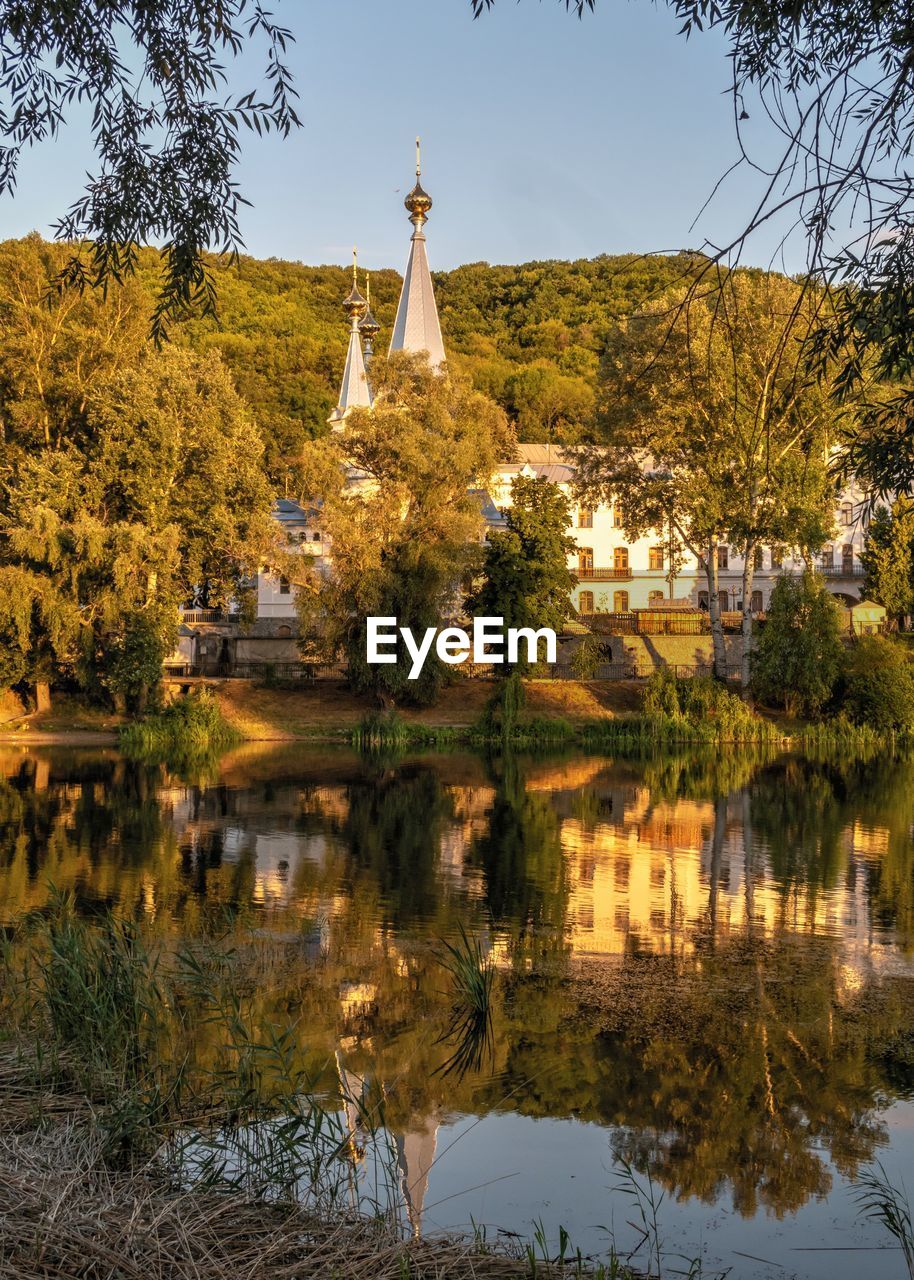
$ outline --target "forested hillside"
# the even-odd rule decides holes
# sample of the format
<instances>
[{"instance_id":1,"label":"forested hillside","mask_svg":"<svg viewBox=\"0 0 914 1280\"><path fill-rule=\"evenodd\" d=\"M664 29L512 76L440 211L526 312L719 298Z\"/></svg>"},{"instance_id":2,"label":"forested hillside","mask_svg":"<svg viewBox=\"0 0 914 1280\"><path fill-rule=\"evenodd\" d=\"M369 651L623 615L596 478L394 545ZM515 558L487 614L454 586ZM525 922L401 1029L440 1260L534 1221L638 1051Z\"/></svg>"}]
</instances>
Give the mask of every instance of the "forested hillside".
<instances>
[{"instance_id":1,"label":"forested hillside","mask_svg":"<svg viewBox=\"0 0 914 1280\"><path fill-rule=\"evenodd\" d=\"M571 262L552 261L510 266L469 265L434 275L444 337L452 365L470 374L475 385L501 403L516 422L521 440L569 440L592 413L597 370L609 323L675 284L701 260L687 255L642 258L632 255ZM201 349L218 348L257 423L266 446L266 464L274 484L284 485L302 438L322 433L338 392L347 335L341 304L351 282L347 269L244 257L237 266L217 265L219 318L192 317L172 328L171 341ZM0 377L7 390L6 405L35 394L51 399L57 361L66 380L65 357L81 325L129 328L120 338L132 346L144 322L135 312L152 306L156 260L151 250L142 253L138 287L127 285L130 317L117 318L125 300L113 292L106 307L97 297L67 311L52 333L35 308L63 250L34 237L0 244ZM371 275L372 307L382 328L376 349L386 353L402 278L392 269Z\"/></svg>"}]
</instances>

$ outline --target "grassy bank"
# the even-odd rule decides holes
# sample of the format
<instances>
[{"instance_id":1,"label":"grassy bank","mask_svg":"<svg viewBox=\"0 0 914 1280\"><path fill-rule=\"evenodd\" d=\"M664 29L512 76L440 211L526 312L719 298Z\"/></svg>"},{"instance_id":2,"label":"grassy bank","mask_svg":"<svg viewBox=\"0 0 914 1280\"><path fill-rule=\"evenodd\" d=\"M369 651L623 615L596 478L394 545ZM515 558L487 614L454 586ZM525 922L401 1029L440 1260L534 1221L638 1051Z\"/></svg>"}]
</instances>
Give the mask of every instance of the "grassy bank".
<instances>
[{"instance_id":1,"label":"grassy bank","mask_svg":"<svg viewBox=\"0 0 914 1280\"><path fill-rule=\"evenodd\" d=\"M216 699L205 689L194 695L182 697L159 713L151 715L141 721L121 726L119 733L119 744L127 756L151 763L189 764L202 763L241 741L241 735L225 718Z\"/></svg>"},{"instance_id":2,"label":"grassy bank","mask_svg":"<svg viewBox=\"0 0 914 1280\"><path fill-rule=\"evenodd\" d=\"M196 938L175 950L150 947L134 927L105 915L90 925L76 915L72 902L58 898L45 916L25 918L4 946L0 991L0 1093L5 1132L0 1137L0 1256L11 1279L51 1274L93 1280L119 1275L226 1280L310 1275L350 1280L562 1278L631 1280L631 1272L617 1261L591 1267L582 1259L549 1258L544 1244L491 1245L484 1237L414 1239L400 1202L364 1204L352 1196L360 1160L392 1161L390 1190L398 1188L395 1149L383 1129L383 1112L342 1094L334 1102L316 1093L304 1067L298 1026L263 1023L251 994L262 980L256 957L233 943ZM361 1152L356 1151L344 1103L359 1108Z\"/></svg>"}]
</instances>

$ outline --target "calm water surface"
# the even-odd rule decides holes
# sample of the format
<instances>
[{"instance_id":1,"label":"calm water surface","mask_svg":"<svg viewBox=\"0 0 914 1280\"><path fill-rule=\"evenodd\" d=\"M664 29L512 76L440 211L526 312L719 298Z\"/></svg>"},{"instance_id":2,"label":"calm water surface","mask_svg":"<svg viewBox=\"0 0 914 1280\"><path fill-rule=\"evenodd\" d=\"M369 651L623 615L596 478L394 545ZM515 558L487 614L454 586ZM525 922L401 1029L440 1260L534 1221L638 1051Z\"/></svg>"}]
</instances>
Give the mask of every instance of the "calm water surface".
<instances>
[{"instance_id":1,"label":"calm water surface","mask_svg":"<svg viewBox=\"0 0 914 1280\"><path fill-rule=\"evenodd\" d=\"M246 748L226 758L207 779L188 781L103 753L0 751L0 924L47 903L51 885L73 892L86 913L110 907L163 937L195 934L221 920L273 956L256 996L267 1018L293 1019L330 1095L382 1090L407 1214L416 1231L484 1224L530 1236L535 1220L553 1237L561 1224L585 1251L635 1247L633 1204L620 1183L621 1159L653 1177L671 1272L678 1253L745 1277L904 1277L903 1262L879 1226L859 1218L852 1183L861 1166L876 1158L914 1193L914 762L699 756L632 762L592 756L497 760L459 754L367 760L328 748L278 751ZM498 964L492 1052L477 1072L443 1074L452 996L439 959L442 939L453 938L462 922Z\"/></svg>"}]
</instances>

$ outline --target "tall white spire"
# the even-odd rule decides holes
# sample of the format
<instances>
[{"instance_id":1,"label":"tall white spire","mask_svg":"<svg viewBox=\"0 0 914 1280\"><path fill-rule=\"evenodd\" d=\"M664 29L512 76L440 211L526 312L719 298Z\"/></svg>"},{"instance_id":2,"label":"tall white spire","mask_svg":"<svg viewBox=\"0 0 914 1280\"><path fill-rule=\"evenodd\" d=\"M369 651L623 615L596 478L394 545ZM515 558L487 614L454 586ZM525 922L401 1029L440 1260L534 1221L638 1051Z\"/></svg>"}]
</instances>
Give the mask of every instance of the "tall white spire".
<instances>
[{"instance_id":1,"label":"tall white spire","mask_svg":"<svg viewBox=\"0 0 914 1280\"><path fill-rule=\"evenodd\" d=\"M416 138L416 184L404 201L414 227L408 260L391 340L390 351L427 352L431 367L437 370L446 359L426 251L426 238L422 230L433 201L420 185L421 168L419 142Z\"/></svg>"},{"instance_id":2,"label":"tall white spire","mask_svg":"<svg viewBox=\"0 0 914 1280\"><path fill-rule=\"evenodd\" d=\"M342 304L349 318L350 329L347 353L338 404L327 421L334 427L339 429L348 413L352 408L370 408L372 403L363 356L359 326L360 321L367 311L367 303L357 288L357 253L353 248L353 280L352 289Z\"/></svg>"}]
</instances>

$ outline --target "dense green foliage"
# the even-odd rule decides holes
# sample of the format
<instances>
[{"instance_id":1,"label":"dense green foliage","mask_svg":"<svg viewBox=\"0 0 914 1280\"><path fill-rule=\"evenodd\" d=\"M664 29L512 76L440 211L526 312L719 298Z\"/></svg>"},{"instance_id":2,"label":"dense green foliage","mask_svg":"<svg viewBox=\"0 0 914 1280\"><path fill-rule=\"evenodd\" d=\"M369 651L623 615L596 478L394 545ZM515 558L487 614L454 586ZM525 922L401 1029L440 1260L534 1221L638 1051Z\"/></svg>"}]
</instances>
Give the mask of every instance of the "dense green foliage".
<instances>
[{"instance_id":1,"label":"dense green foliage","mask_svg":"<svg viewBox=\"0 0 914 1280\"><path fill-rule=\"evenodd\" d=\"M878 506L868 526L865 545L861 557L866 573L863 596L884 605L891 619L899 623L914 612L914 501L903 496L895 499L890 507Z\"/></svg>"},{"instance_id":2,"label":"dense green foliage","mask_svg":"<svg viewBox=\"0 0 914 1280\"><path fill-rule=\"evenodd\" d=\"M577 545L566 532L571 521L570 502L559 488L545 480L519 476L512 483L512 502L505 515L506 528L489 533L483 569L484 580L468 602L468 611L477 616L503 617L505 627L559 630L571 610L569 594L577 579L567 566L567 556ZM525 657L523 666L530 665Z\"/></svg>"},{"instance_id":3,"label":"dense green foliage","mask_svg":"<svg viewBox=\"0 0 914 1280\"><path fill-rule=\"evenodd\" d=\"M345 432L314 443L305 453L312 482L311 497L321 502L321 521L335 546L345 548L328 576L310 574L299 565L298 600L305 644L318 644L333 658L343 652L353 687L374 697L383 708L395 702L423 705L433 702L450 668L431 652L416 679L409 676L414 662L400 636L388 664L367 662L366 618L395 618L397 627L410 628L416 641L458 613L462 587L477 567L484 526L476 485L491 474L499 456L514 443L503 413L461 377L438 378L423 357L401 353L376 367L373 409L352 411Z\"/></svg>"},{"instance_id":4,"label":"dense green foliage","mask_svg":"<svg viewBox=\"0 0 914 1280\"><path fill-rule=\"evenodd\" d=\"M128 756L149 763L167 762L179 769L204 763L214 755L237 743L238 735L224 718L216 701L205 691L197 695L182 697L157 714L121 728L120 745Z\"/></svg>"},{"instance_id":5,"label":"dense green foliage","mask_svg":"<svg viewBox=\"0 0 914 1280\"><path fill-rule=\"evenodd\" d=\"M862 636L849 651L845 665L842 694L842 708L853 722L882 731L914 728L914 669L904 648L885 636Z\"/></svg>"},{"instance_id":6,"label":"dense green foliage","mask_svg":"<svg viewBox=\"0 0 914 1280\"><path fill-rule=\"evenodd\" d=\"M782 706L792 714L815 714L828 703L839 675L842 657L838 608L834 598L817 575L807 572L799 579L784 574L778 581L772 594L766 621L753 656L752 679L754 692L765 703Z\"/></svg>"},{"instance_id":7,"label":"dense green foliage","mask_svg":"<svg viewBox=\"0 0 914 1280\"><path fill-rule=\"evenodd\" d=\"M642 712L655 738L690 740L703 737L727 742L763 740L771 735L769 726L759 719L740 697L710 677L679 678L668 668L660 668L649 678L644 695Z\"/></svg>"},{"instance_id":8,"label":"dense green foliage","mask_svg":"<svg viewBox=\"0 0 914 1280\"><path fill-rule=\"evenodd\" d=\"M450 368L468 375L476 388L490 395L519 423L522 440L572 439L591 414L599 365L610 324L686 277L702 259L688 255L645 257L628 255L570 262L553 261L509 266L473 264L433 275ZM329 413L337 400L348 332L340 305L351 284L345 268L242 257L236 265L210 260L218 297L217 317L192 316L172 327L171 340L220 352L264 439L267 471L275 486L297 495L302 476L298 458L302 439L324 434ZM0 245L0 325L12 341L13 351L0 352L0 378L41 432L49 399L55 402L98 364L116 362L120 350L145 334L157 284L158 258L150 249L140 253L137 278L126 291L112 292L111 334L95 340L75 371L72 354L91 317L104 310L99 294L67 299L65 314L41 313L41 299L48 281L64 265L65 251L33 237ZM372 308L382 326L377 350L386 350L402 282L396 270L388 269L372 274Z\"/></svg>"}]
</instances>

